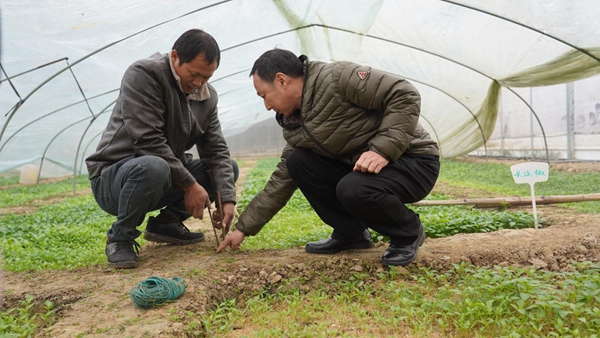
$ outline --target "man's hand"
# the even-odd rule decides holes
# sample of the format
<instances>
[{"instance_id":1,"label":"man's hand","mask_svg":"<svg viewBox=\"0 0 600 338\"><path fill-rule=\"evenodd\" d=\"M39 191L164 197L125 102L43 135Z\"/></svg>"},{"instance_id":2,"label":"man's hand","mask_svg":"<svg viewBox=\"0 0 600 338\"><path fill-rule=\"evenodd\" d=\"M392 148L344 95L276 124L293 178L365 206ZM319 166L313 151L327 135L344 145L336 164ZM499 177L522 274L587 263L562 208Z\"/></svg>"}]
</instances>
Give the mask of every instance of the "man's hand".
<instances>
[{"instance_id":1,"label":"man's hand","mask_svg":"<svg viewBox=\"0 0 600 338\"><path fill-rule=\"evenodd\" d=\"M377 153L373 151L367 151L362 154L354 166L353 171L360 171L364 173L366 172L371 173L378 174L383 168L389 164L389 161L382 156Z\"/></svg>"},{"instance_id":2,"label":"man's hand","mask_svg":"<svg viewBox=\"0 0 600 338\"><path fill-rule=\"evenodd\" d=\"M238 250L241 248L241 244L243 241L245 237L244 233L238 230L235 230L235 231L228 235L220 245L217 250L217 254L224 250L227 246L229 246L234 250Z\"/></svg>"},{"instance_id":3,"label":"man's hand","mask_svg":"<svg viewBox=\"0 0 600 338\"><path fill-rule=\"evenodd\" d=\"M186 210L190 213L193 217L201 219L203 218L204 208L206 207L210 208L210 200L208 194L204 188L196 182L191 185L185 188L184 189L184 202Z\"/></svg>"},{"instance_id":4,"label":"man's hand","mask_svg":"<svg viewBox=\"0 0 600 338\"><path fill-rule=\"evenodd\" d=\"M213 215L213 219L215 222L215 228L219 229L223 229L221 236L223 240L229 232L230 226L233 220L235 207L233 202L224 202L222 206L223 208L222 212L223 214L223 220L221 220L221 214L219 209L214 210Z\"/></svg>"}]
</instances>

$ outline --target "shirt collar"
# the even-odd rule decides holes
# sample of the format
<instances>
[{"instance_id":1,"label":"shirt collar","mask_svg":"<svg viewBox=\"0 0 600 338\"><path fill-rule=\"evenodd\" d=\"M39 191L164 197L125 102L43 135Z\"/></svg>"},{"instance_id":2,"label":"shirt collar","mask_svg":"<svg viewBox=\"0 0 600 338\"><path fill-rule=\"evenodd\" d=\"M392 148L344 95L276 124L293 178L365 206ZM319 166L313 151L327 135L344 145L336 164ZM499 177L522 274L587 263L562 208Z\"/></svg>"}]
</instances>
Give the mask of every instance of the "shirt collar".
<instances>
[{"instance_id":1,"label":"shirt collar","mask_svg":"<svg viewBox=\"0 0 600 338\"><path fill-rule=\"evenodd\" d=\"M188 100L203 101L211 97L207 82L205 84L196 89L187 95ZM180 90L185 93L183 90L180 77L178 76L176 72L170 55L167 55L169 62L170 68Z\"/></svg>"}]
</instances>

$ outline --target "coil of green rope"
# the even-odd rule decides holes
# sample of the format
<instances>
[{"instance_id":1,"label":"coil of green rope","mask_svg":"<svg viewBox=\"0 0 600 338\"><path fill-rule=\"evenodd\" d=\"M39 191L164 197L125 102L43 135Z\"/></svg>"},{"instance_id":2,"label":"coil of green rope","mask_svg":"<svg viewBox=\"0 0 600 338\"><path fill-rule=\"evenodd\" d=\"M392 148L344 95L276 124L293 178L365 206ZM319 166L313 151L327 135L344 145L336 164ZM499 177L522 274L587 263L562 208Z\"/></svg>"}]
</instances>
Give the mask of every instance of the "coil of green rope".
<instances>
[{"instance_id":1,"label":"coil of green rope","mask_svg":"<svg viewBox=\"0 0 600 338\"><path fill-rule=\"evenodd\" d=\"M174 277L171 279L161 277L153 276L141 282L136 286L130 290L130 295L133 302L138 308L149 308L161 305L166 302L175 300L183 294L187 286L182 277Z\"/></svg>"}]
</instances>

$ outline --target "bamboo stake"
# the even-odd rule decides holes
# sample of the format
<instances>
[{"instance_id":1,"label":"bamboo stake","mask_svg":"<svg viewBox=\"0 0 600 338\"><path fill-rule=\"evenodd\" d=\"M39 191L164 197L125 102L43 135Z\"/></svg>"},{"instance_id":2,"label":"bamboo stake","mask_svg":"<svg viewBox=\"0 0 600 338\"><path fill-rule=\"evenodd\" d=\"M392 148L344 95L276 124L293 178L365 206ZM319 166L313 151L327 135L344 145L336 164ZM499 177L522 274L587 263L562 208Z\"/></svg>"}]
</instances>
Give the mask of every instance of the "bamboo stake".
<instances>
[{"instance_id":1,"label":"bamboo stake","mask_svg":"<svg viewBox=\"0 0 600 338\"><path fill-rule=\"evenodd\" d=\"M217 199L218 207L221 225L222 233L222 239L225 239L225 236L228 234L229 230L229 226L225 226L224 219L222 200L221 198L220 191L216 190Z\"/></svg>"},{"instance_id":2,"label":"bamboo stake","mask_svg":"<svg viewBox=\"0 0 600 338\"><path fill-rule=\"evenodd\" d=\"M215 223L214 219L213 218L212 211L209 206L208 211L212 226L214 235L215 235L216 241L216 245L218 250L219 245L219 241L216 230Z\"/></svg>"},{"instance_id":3,"label":"bamboo stake","mask_svg":"<svg viewBox=\"0 0 600 338\"><path fill-rule=\"evenodd\" d=\"M414 206L431 206L454 205L474 205L477 207L484 207L517 206L528 205L532 204L532 197L501 197L499 198L464 199L454 200L424 200L410 204ZM536 204L552 204L576 202L591 201L600 201L600 193L591 193L593 194L569 195L547 196L540 196L536 198Z\"/></svg>"}]
</instances>

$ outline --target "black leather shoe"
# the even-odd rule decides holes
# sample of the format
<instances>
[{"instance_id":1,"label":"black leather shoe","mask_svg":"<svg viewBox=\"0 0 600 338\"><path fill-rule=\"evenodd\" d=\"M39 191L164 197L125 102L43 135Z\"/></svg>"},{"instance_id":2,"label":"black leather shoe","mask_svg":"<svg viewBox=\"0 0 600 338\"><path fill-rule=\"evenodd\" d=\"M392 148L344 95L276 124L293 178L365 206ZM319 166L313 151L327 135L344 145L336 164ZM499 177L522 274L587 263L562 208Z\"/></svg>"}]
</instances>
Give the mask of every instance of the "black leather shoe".
<instances>
[{"instance_id":1,"label":"black leather shoe","mask_svg":"<svg viewBox=\"0 0 600 338\"><path fill-rule=\"evenodd\" d=\"M154 242L161 243L166 243L180 245L193 244L204 240L204 234L200 232L192 232L180 221L166 219L159 217L149 217L149 218L144 235L144 239Z\"/></svg>"},{"instance_id":2,"label":"black leather shoe","mask_svg":"<svg viewBox=\"0 0 600 338\"><path fill-rule=\"evenodd\" d=\"M381 259L381 264L388 266L405 266L411 263L416 258L419 247L422 245L426 237L422 224L420 224L419 233L418 237L413 243L409 245L399 246L391 245L384 253Z\"/></svg>"},{"instance_id":3,"label":"black leather shoe","mask_svg":"<svg viewBox=\"0 0 600 338\"><path fill-rule=\"evenodd\" d=\"M309 242L305 247L306 252L310 253L319 254L334 254L343 251L353 249L365 249L372 248L374 245L369 232L368 229L365 229L360 238L355 241L342 241L334 239L330 237L326 239L314 242Z\"/></svg>"},{"instance_id":4,"label":"black leather shoe","mask_svg":"<svg viewBox=\"0 0 600 338\"><path fill-rule=\"evenodd\" d=\"M138 256L140 245L134 240L129 241L107 242L105 250L109 266L119 269L136 268L138 265Z\"/></svg>"}]
</instances>

